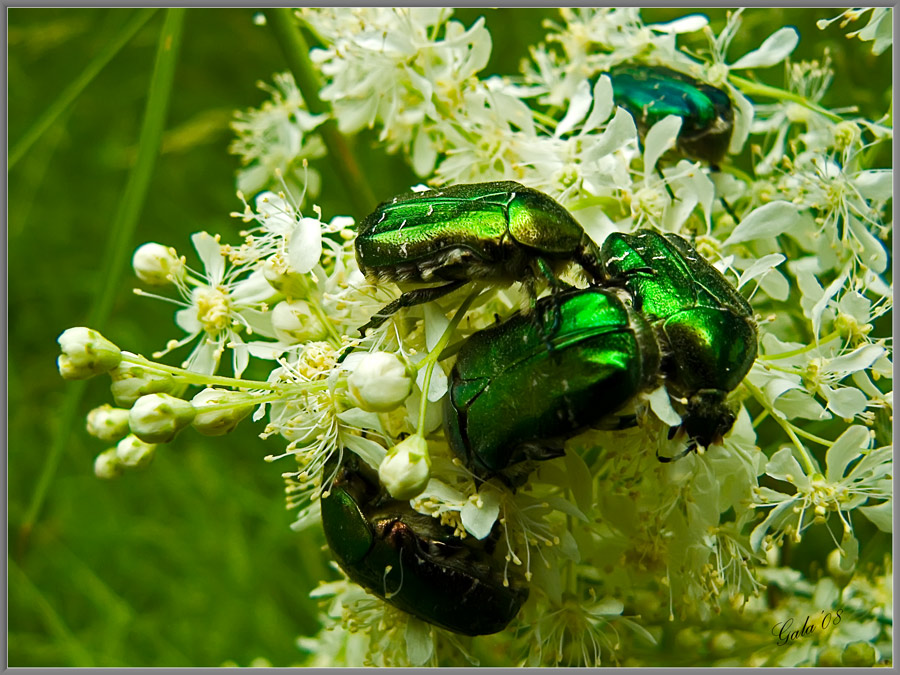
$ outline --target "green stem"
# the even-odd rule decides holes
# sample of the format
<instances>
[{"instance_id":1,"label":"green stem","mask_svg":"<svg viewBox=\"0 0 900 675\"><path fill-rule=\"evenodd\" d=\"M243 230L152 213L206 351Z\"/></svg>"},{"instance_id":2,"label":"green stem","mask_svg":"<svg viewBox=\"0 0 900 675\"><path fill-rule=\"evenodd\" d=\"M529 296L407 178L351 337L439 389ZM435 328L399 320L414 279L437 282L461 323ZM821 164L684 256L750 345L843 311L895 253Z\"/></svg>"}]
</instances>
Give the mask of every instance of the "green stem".
<instances>
[{"instance_id":1,"label":"green stem","mask_svg":"<svg viewBox=\"0 0 900 675\"><path fill-rule=\"evenodd\" d=\"M317 381L289 384L267 382L255 380L247 380L215 375L206 375L185 370L181 368L153 361L142 356L128 352L123 352L123 363L146 367L150 369L173 374L180 380L192 385L216 385L236 389L262 389L284 394L326 390L330 385L325 381Z\"/></svg>"},{"instance_id":2,"label":"green stem","mask_svg":"<svg viewBox=\"0 0 900 675\"><path fill-rule=\"evenodd\" d=\"M104 45L93 59L80 74L39 117L8 154L8 173L28 151L31 147L58 119L63 112L68 109L77 98L99 73L119 52L156 12L158 8L146 8L138 11L129 23L109 42Z\"/></svg>"},{"instance_id":3,"label":"green stem","mask_svg":"<svg viewBox=\"0 0 900 675\"><path fill-rule=\"evenodd\" d=\"M754 178L749 174L737 167L731 164L724 164L719 167L719 171L722 173L726 173L734 176L743 182L749 185L754 182Z\"/></svg>"},{"instance_id":4,"label":"green stem","mask_svg":"<svg viewBox=\"0 0 900 675\"><path fill-rule=\"evenodd\" d=\"M788 421L784 419L771 408L760 389L749 382L745 380L744 385L771 416L774 421L782 427L797 449L805 467L806 473L809 474L815 473L816 469L805 447L799 439L793 426Z\"/></svg>"},{"instance_id":5,"label":"green stem","mask_svg":"<svg viewBox=\"0 0 900 675\"><path fill-rule=\"evenodd\" d=\"M141 208L145 200L161 140L180 42L185 12L184 8L167 9L165 21L158 40L157 52L138 144L137 158L132 168L110 231L111 236L103 259L105 263L100 278L103 284L87 325L102 326L108 319L114 299L121 285L120 280L124 261L129 259L127 252ZM75 421L84 387L80 381L78 386L71 386L67 392L59 427L48 452L30 503L19 531L19 556L24 554L31 533L38 519Z\"/></svg>"},{"instance_id":6,"label":"green stem","mask_svg":"<svg viewBox=\"0 0 900 675\"><path fill-rule=\"evenodd\" d=\"M793 350L776 354L759 355L759 360L764 361L777 360L800 355L817 348L820 346L840 337L839 331L834 331L823 338L816 343L812 344Z\"/></svg>"},{"instance_id":7,"label":"green stem","mask_svg":"<svg viewBox=\"0 0 900 675\"><path fill-rule=\"evenodd\" d=\"M743 93L754 94L765 96L780 100L786 100L794 102L808 109L828 117L832 121L839 122L843 119L838 115L810 101L804 97L798 94L775 87L752 81L733 74L729 74L729 80L740 88Z\"/></svg>"},{"instance_id":8,"label":"green stem","mask_svg":"<svg viewBox=\"0 0 900 675\"><path fill-rule=\"evenodd\" d=\"M318 93L321 87L317 73L309 58L309 48L299 28L292 9L281 7L264 9L268 22L280 46L309 112L318 115L328 115L328 119L318 129L328 150L328 155L343 184L358 221L368 214L377 203L366 179L344 136L339 131L329 104L320 99Z\"/></svg>"},{"instance_id":9,"label":"green stem","mask_svg":"<svg viewBox=\"0 0 900 675\"><path fill-rule=\"evenodd\" d=\"M458 325L470 306L482 289L478 288L469 295L459 308L447 327L436 345L419 365L420 368L425 363L426 370L422 388L417 429L417 435L424 437L425 413L428 400L427 395L433 370L441 355L455 332Z\"/></svg>"}]
</instances>

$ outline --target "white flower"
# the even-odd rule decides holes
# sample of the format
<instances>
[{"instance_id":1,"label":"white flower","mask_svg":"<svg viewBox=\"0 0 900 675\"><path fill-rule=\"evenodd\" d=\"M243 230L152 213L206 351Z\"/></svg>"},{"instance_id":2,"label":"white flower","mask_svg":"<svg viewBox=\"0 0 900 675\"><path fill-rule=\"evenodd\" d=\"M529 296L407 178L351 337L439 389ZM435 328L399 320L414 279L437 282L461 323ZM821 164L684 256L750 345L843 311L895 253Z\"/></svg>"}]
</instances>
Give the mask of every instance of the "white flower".
<instances>
[{"instance_id":1,"label":"white flower","mask_svg":"<svg viewBox=\"0 0 900 675\"><path fill-rule=\"evenodd\" d=\"M57 361L58 366L61 376L66 379L86 379L110 371L118 365L122 358L122 352L117 346L105 338L98 332L92 329L84 327L67 328L57 339L62 352Z\"/></svg>"},{"instance_id":2,"label":"white flower","mask_svg":"<svg viewBox=\"0 0 900 675\"><path fill-rule=\"evenodd\" d=\"M173 283L174 279L183 277L185 262L184 258L179 258L175 249L171 247L166 247L157 243L146 243L137 248L133 256L132 266L138 278L148 285L167 285Z\"/></svg>"},{"instance_id":3,"label":"white flower","mask_svg":"<svg viewBox=\"0 0 900 675\"><path fill-rule=\"evenodd\" d=\"M115 449L116 458L123 468L131 469L134 468L143 468L151 462L155 454L156 445L151 443L146 442L134 435L129 435L122 439L117 445Z\"/></svg>"},{"instance_id":4,"label":"white flower","mask_svg":"<svg viewBox=\"0 0 900 675\"><path fill-rule=\"evenodd\" d=\"M221 389L206 388L191 399L191 404L196 412L191 424L196 431L208 436L219 436L233 431L241 420L245 418L252 412L255 405L252 398L245 393ZM216 408L213 410L203 410L206 408Z\"/></svg>"},{"instance_id":5,"label":"white flower","mask_svg":"<svg viewBox=\"0 0 900 675\"><path fill-rule=\"evenodd\" d=\"M260 82L258 86L272 96L259 108L236 113L231 126L238 136L228 149L241 157L243 167L238 173L238 188L245 193L253 194L264 188L276 185L282 177L292 188L294 184L307 186L313 195L318 194L319 173L306 168L304 161L326 155L326 148L318 134L310 134L326 119L326 115L313 115L308 112L291 73L286 72L274 75L275 86Z\"/></svg>"},{"instance_id":6,"label":"white flower","mask_svg":"<svg viewBox=\"0 0 900 675\"><path fill-rule=\"evenodd\" d=\"M126 435L129 430L128 421L129 411L121 408L115 408L107 403L90 411L87 417L87 429L90 434L104 441L115 441Z\"/></svg>"},{"instance_id":7,"label":"white flower","mask_svg":"<svg viewBox=\"0 0 900 675\"><path fill-rule=\"evenodd\" d=\"M150 394L141 397L136 401L129 414L129 425L133 434L147 443L165 443L171 441L180 430L191 423L196 413L190 402L167 394Z\"/></svg>"},{"instance_id":8,"label":"white flower","mask_svg":"<svg viewBox=\"0 0 900 675\"><path fill-rule=\"evenodd\" d=\"M176 280L176 285L185 301L186 308L176 312L176 322L188 335L180 341L171 341L165 350L153 354L157 358L174 349L199 339L197 346L183 364L186 369L203 374L213 374L217 369L226 347L232 349L234 374L239 378L249 362L249 354L241 333L256 333L273 338L271 321L266 302L275 294L260 269L247 274L246 266L238 265L229 268L226 264L228 249L220 245L218 236L214 237L204 232L192 235L192 241L205 268L203 279L196 279L192 275L183 280Z\"/></svg>"},{"instance_id":9,"label":"white flower","mask_svg":"<svg viewBox=\"0 0 900 675\"><path fill-rule=\"evenodd\" d=\"M121 475L124 469L121 460L118 459L116 448L111 448L96 456L94 464L94 472L97 477L103 479L110 479L115 478Z\"/></svg>"},{"instance_id":10,"label":"white flower","mask_svg":"<svg viewBox=\"0 0 900 675\"><path fill-rule=\"evenodd\" d=\"M431 463L427 441L419 435L411 435L389 450L378 469L379 481L395 499L404 500L412 499L422 492L430 479Z\"/></svg>"},{"instance_id":11,"label":"white flower","mask_svg":"<svg viewBox=\"0 0 900 675\"><path fill-rule=\"evenodd\" d=\"M147 366L125 364L117 367L109 372L112 380L111 393L118 406L131 407L138 398L147 394L172 392L178 386L178 382L170 373Z\"/></svg>"},{"instance_id":12,"label":"white flower","mask_svg":"<svg viewBox=\"0 0 900 675\"><path fill-rule=\"evenodd\" d=\"M372 412L388 412L400 406L409 396L412 390L412 380L405 365L397 355L385 352L366 353L350 364L352 371L348 379L348 390L355 404L364 410Z\"/></svg>"}]
</instances>

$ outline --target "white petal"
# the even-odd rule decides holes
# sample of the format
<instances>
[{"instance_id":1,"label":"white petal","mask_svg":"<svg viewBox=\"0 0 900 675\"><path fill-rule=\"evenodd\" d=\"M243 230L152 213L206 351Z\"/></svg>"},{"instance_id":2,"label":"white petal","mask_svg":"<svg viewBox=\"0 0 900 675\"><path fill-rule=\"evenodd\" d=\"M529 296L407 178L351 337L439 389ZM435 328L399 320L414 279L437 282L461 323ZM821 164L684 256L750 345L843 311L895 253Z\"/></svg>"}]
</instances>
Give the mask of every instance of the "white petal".
<instances>
[{"instance_id":1,"label":"white petal","mask_svg":"<svg viewBox=\"0 0 900 675\"><path fill-rule=\"evenodd\" d=\"M729 67L733 69L744 68L769 67L782 61L793 52L799 42L799 35L793 27L783 27L768 37L759 48L750 52Z\"/></svg>"},{"instance_id":2,"label":"white petal","mask_svg":"<svg viewBox=\"0 0 900 675\"><path fill-rule=\"evenodd\" d=\"M613 109L614 102L611 81L607 74L603 74L598 79L594 87L593 94L593 106L587 120L583 126L583 131L586 132L595 129L603 122L608 119Z\"/></svg>"},{"instance_id":3,"label":"white petal","mask_svg":"<svg viewBox=\"0 0 900 675\"><path fill-rule=\"evenodd\" d=\"M867 399L864 393L857 389L848 387L832 388L824 385L820 385L822 392L828 402L828 409L841 418L850 419L864 411L867 403Z\"/></svg>"},{"instance_id":4,"label":"white petal","mask_svg":"<svg viewBox=\"0 0 900 675\"><path fill-rule=\"evenodd\" d=\"M867 267L879 274L885 271L888 260L886 251L884 246L868 229L865 224L856 218L851 216L848 220L849 228L862 247L862 251L858 252L860 257Z\"/></svg>"},{"instance_id":5,"label":"white petal","mask_svg":"<svg viewBox=\"0 0 900 675\"><path fill-rule=\"evenodd\" d=\"M564 117L557 126L553 136L559 138L570 131L585 118L592 103L591 89L588 79L582 79L578 84L575 91L570 100L568 109Z\"/></svg>"},{"instance_id":6,"label":"white petal","mask_svg":"<svg viewBox=\"0 0 900 675\"><path fill-rule=\"evenodd\" d=\"M802 227L802 220L812 218L807 211L801 212L799 207L789 202L780 200L768 203L753 210L741 221L724 243L726 245L759 239L770 239L798 227Z\"/></svg>"},{"instance_id":7,"label":"white petal","mask_svg":"<svg viewBox=\"0 0 900 675\"><path fill-rule=\"evenodd\" d=\"M229 346L232 351L232 364L235 377L239 379L249 363L249 352L247 347L239 335L232 332Z\"/></svg>"},{"instance_id":8,"label":"white petal","mask_svg":"<svg viewBox=\"0 0 900 675\"><path fill-rule=\"evenodd\" d=\"M450 322L440 308L435 302L428 302L423 306L426 348L429 352L434 349L449 326Z\"/></svg>"},{"instance_id":9,"label":"white petal","mask_svg":"<svg viewBox=\"0 0 900 675\"><path fill-rule=\"evenodd\" d=\"M775 453L766 465L766 473L773 478L794 484L802 490L809 488L809 480L797 460L793 457L791 447L783 447Z\"/></svg>"},{"instance_id":10,"label":"white petal","mask_svg":"<svg viewBox=\"0 0 900 675\"><path fill-rule=\"evenodd\" d=\"M481 540L488 536L499 514L500 499L498 494L495 490L482 486L479 496L482 506L478 507L472 500L467 500L460 511L460 515L464 528L477 539Z\"/></svg>"},{"instance_id":11,"label":"white petal","mask_svg":"<svg viewBox=\"0 0 900 675\"><path fill-rule=\"evenodd\" d=\"M656 389L647 396L651 409L659 419L669 426L676 426L681 424L682 420L671 404L670 398L664 385Z\"/></svg>"},{"instance_id":12,"label":"white petal","mask_svg":"<svg viewBox=\"0 0 900 675\"><path fill-rule=\"evenodd\" d=\"M855 425L846 429L827 451L826 456L826 480L831 483L838 483L844 478L847 466L854 460L860 457L863 450L868 448L870 439L869 431L865 426Z\"/></svg>"},{"instance_id":13,"label":"white petal","mask_svg":"<svg viewBox=\"0 0 900 675\"><path fill-rule=\"evenodd\" d=\"M738 90L729 85L729 89L730 97L735 104L735 116L733 129L728 151L729 154L739 154L742 150L745 143L749 135L754 119L754 107L751 101Z\"/></svg>"},{"instance_id":14,"label":"white petal","mask_svg":"<svg viewBox=\"0 0 900 675\"><path fill-rule=\"evenodd\" d=\"M266 279L262 270L255 270L246 278L234 284L231 289L229 294L234 302L238 305L256 305L265 301L273 297L276 293Z\"/></svg>"},{"instance_id":15,"label":"white petal","mask_svg":"<svg viewBox=\"0 0 900 675\"><path fill-rule=\"evenodd\" d=\"M781 254L769 254L762 257L753 262L740 276L737 286L738 290L742 287L749 281L765 274L783 262L786 258Z\"/></svg>"},{"instance_id":16,"label":"white petal","mask_svg":"<svg viewBox=\"0 0 900 675\"><path fill-rule=\"evenodd\" d=\"M303 217L293 230L287 252L290 267L298 273L303 274L308 273L318 262L322 253L321 222L315 218Z\"/></svg>"},{"instance_id":17,"label":"white petal","mask_svg":"<svg viewBox=\"0 0 900 675\"><path fill-rule=\"evenodd\" d=\"M654 171L659 157L670 148L674 146L676 138L682 126L682 118L674 115L669 115L657 123L647 132L644 143L644 167L645 177Z\"/></svg>"},{"instance_id":18,"label":"white petal","mask_svg":"<svg viewBox=\"0 0 900 675\"><path fill-rule=\"evenodd\" d=\"M888 533L892 533L892 528L893 512L892 503L890 500L874 506L863 506L859 508L863 515L865 516L882 531Z\"/></svg>"},{"instance_id":19,"label":"white petal","mask_svg":"<svg viewBox=\"0 0 900 675\"><path fill-rule=\"evenodd\" d=\"M891 198L893 193L893 184L892 169L880 169L874 170L862 171L852 178L852 182L864 198L875 201L883 201Z\"/></svg>"},{"instance_id":20,"label":"white petal","mask_svg":"<svg viewBox=\"0 0 900 675\"><path fill-rule=\"evenodd\" d=\"M701 30L709 23L709 19L705 16L701 14L691 14L663 24L651 24L646 27L655 32L669 34L681 34Z\"/></svg>"},{"instance_id":21,"label":"white petal","mask_svg":"<svg viewBox=\"0 0 900 675\"><path fill-rule=\"evenodd\" d=\"M224 258L221 254L221 248L219 242L212 236L205 232L196 232L191 237L192 242L204 267L209 285L214 286L220 283L224 276L225 262Z\"/></svg>"}]
</instances>

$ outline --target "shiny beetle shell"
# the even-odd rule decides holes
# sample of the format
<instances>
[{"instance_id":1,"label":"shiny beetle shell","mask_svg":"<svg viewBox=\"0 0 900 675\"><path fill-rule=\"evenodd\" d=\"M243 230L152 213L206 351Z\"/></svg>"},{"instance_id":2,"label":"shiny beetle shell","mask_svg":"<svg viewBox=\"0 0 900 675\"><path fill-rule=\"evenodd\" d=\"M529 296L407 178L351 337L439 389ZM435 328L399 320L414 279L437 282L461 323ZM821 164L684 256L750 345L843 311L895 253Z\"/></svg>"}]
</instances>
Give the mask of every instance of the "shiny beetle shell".
<instances>
[{"instance_id":1,"label":"shiny beetle shell","mask_svg":"<svg viewBox=\"0 0 900 675\"><path fill-rule=\"evenodd\" d=\"M685 156L715 164L719 163L727 152L733 130L734 114L731 100L726 92L675 70L660 66L625 65L614 68L608 74L612 83L615 103L629 111L635 119L642 138L653 125L669 115L682 117L682 126L676 141L677 148Z\"/></svg>"},{"instance_id":2,"label":"shiny beetle shell","mask_svg":"<svg viewBox=\"0 0 900 675\"><path fill-rule=\"evenodd\" d=\"M705 446L717 440L732 427L735 418L725 401L727 394L739 385L757 357L757 329L750 306L740 293L681 236L645 230L630 234L615 233L605 240L600 253L612 283L622 283L634 297L634 305L654 326L663 352L662 369L668 387L677 397L687 399L683 424L690 437Z\"/></svg>"},{"instance_id":3,"label":"shiny beetle shell","mask_svg":"<svg viewBox=\"0 0 900 675\"><path fill-rule=\"evenodd\" d=\"M453 531L434 518L414 511L407 501L393 500L378 484L377 474L351 453L346 452L328 494L321 499L322 521L327 542L338 563L350 579L392 605L425 621L454 632L466 635L492 634L504 629L516 615L528 596L528 589L520 579L510 575L508 585L504 585L503 561L494 556L492 539L480 541L470 537L463 540L453 536ZM335 468L333 461L326 469L326 476Z\"/></svg>"},{"instance_id":4,"label":"shiny beetle shell","mask_svg":"<svg viewBox=\"0 0 900 675\"><path fill-rule=\"evenodd\" d=\"M652 329L645 319L625 304L614 291L596 287L582 290L575 289L538 301L537 313L560 312L560 325L547 344L540 336L533 320L521 314L471 336L460 350L450 376L449 392L445 404L445 426L452 449L480 474L494 474L526 460L538 460L560 455L563 441L589 426L594 426L626 405L636 394L654 384L658 375L659 351Z\"/></svg>"}]
</instances>

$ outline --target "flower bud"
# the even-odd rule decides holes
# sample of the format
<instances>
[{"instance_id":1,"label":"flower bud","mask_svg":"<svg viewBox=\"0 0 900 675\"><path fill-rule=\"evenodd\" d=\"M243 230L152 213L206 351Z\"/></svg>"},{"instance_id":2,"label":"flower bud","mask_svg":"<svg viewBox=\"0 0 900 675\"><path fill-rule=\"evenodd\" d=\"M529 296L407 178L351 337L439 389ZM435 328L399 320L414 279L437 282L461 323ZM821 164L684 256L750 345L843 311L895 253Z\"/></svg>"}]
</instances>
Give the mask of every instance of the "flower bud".
<instances>
[{"instance_id":1,"label":"flower bud","mask_svg":"<svg viewBox=\"0 0 900 675\"><path fill-rule=\"evenodd\" d=\"M819 667L827 667L832 668L841 667L842 663L842 649L837 646L829 646L820 652L816 664Z\"/></svg>"},{"instance_id":2,"label":"flower bud","mask_svg":"<svg viewBox=\"0 0 900 675\"><path fill-rule=\"evenodd\" d=\"M279 341L290 344L311 342L325 339L328 334L326 328L319 319L312 311L308 303L302 299L292 301L283 301L277 304L272 312L272 323L275 334Z\"/></svg>"},{"instance_id":3,"label":"flower bud","mask_svg":"<svg viewBox=\"0 0 900 675\"><path fill-rule=\"evenodd\" d=\"M123 368L118 367L109 372L112 379L111 392L117 405L124 407L131 407L139 397L154 393L169 393L177 385L172 375L166 372L153 370L142 366L131 365Z\"/></svg>"},{"instance_id":4,"label":"flower bud","mask_svg":"<svg viewBox=\"0 0 900 675\"><path fill-rule=\"evenodd\" d=\"M348 379L348 389L353 402L363 410L371 412L388 412L400 406L411 393L413 381L404 364L396 355L385 352L375 352L362 356Z\"/></svg>"},{"instance_id":5,"label":"flower bud","mask_svg":"<svg viewBox=\"0 0 900 675\"><path fill-rule=\"evenodd\" d=\"M116 448L111 448L97 455L94 464L94 472L97 477L103 479L110 479L115 478L121 475L124 468L121 462L117 456Z\"/></svg>"},{"instance_id":6,"label":"flower bud","mask_svg":"<svg viewBox=\"0 0 900 675\"><path fill-rule=\"evenodd\" d=\"M379 467L379 481L395 499L404 500L412 499L420 494L425 488L430 478L431 461L426 440L418 435L411 435L389 450Z\"/></svg>"},{"instance_id":7,"label":"flower bud","mask_svg":"<svg viewBox=\"0 0 900 675\"><path fill-rule=\"evenodd\" d=\"M872 644L862 641L857 641L849 644L844 650L842 656L842 665L845 667L870 667L875 665L878 660L878 652Z\"/></svg>"},{"instance_id":8,"label":"flower bud","mask_svg":"<svg viewBox=\"0 0 900 675\"><path fill-rule=\"evenodd\" d=\"M117 366L121 361L122 357L121 350L95 330L84 327L76 327L65 330L58 338L62 353L57 361L61 376L66 379L86 379L109 371Z\"/></svg>"},{"instance_id":9,"label":"flower bud","mask_svg":"<svg viewBox=\"0 0 900 675\"><path fill-rule=\"evenodd\" d=\"M165 443L171 441L178 432L192 421L196 413L190 402L167 394L150 394L139 398L129 412L129 424L133 434L147 443Z\"/></svg>"},{"instance_id":10,"label":"flower bud","mask_svg":"<svg viewBox=\"0 0 900 675\"><path fill-rule=\"evenodd\" d=\"M90 411L87 416L87 431L92 435L106 442L117 441L129 433L128 416L130 411L120 408L115 408L107 403Z\"/></svg>"},{"instance_id":11,"label":"flower bud","mask_svg":"<svg viewBox=\"0 0 900 675\"><path fill-rule=\"evenodd\" d=\"M132 265L136 275L141 281L149 285L160 286L169 284L184 276L184 262L179 258L175 249L171 247L166 247L157 243L147 243L137 248L133 256Z\"/></svg>"},{"instance_id":12,"label":"flower bud","mask_svg":"<svg viewBox=\"0 0 900 675\"><path fill-rule=\"evenodd\" d=\"M115 450L117 458L123 468L133 469L134 468L143 468L149 464L152 460L157 446L155 444L147 443L134 435L129 435L120 441L117 445Z\"/></svg>"},{"instance_id":13,"label":"flower bud","mask_svg":"<svg viewBox=\"0 0 900 675\"><path fill-rule=\"evenodd\" d=\"M210 436L217 436L226 434L234 430L240 421L252 412L254 405L245 393L221 389L207 388L195 395L191 402L196 411L196 415L191 424L199 433ZM204 412L204 407L216 406L228 405L229 407Z\"/></svg>"}]
</instances>

